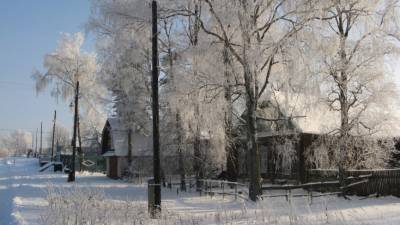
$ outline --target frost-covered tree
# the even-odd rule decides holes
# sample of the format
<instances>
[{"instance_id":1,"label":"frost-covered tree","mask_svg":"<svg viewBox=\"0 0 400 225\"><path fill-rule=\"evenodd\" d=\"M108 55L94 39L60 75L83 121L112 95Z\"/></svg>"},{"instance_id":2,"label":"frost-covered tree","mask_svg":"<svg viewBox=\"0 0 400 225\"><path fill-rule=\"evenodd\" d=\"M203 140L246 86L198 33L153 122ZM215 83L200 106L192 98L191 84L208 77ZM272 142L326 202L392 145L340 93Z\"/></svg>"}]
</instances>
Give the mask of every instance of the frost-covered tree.
<instances>
[{"instance_id":1,"label":"frost-covered tree","mask_svg":"<svg viewBox=\"0 0 400 225\"><path fill-rule=\"evenodd\" d=\"M32 133L30 132L25 131L21 130L17 130L13 132L12 132L8 135L4 136L2 139L3 144L2 144L8 152L8 155L14 154L17 155L22 155L27 153L32 144Z\"/></svg>"},{"instance_id":2,"label":"frost-covered tree","mask_svg":"<svg viewBox=\"0 0 400 225\"><path fill-rule=\"evenodd\" d=\"M249 195L252 200L256 200L261 191L260 162L259 164L260 154L256 142L257 131L256 114L258 99L266 90L275 62L275 56L283 45L303 26L308 17L312 4L308 1L298 1L294 2L284 1L218 1L204 0L204 7L210 13L202 18L201 25L203 31L224 43L240 66L244 82L246 109L247 148L250 156L249 165L250 186Z\"/></svg>"},{"instance_id":3,"label":"frost-covered tree","mask_svg":"<svg viewBox=\"0 0 400 225\"><path fill-rule=\"evenodd\" d=\"M225 114L225 105L221 99L221 95L222 79L214 75L221 73L219 56L218 52L213 51L212 40L200 30L200 20L201 12L200 1L195 1L175 1L181 5L171 8L167 4L163 10L168 18L170 14L176 14L181 16L173 16L174 20L180 29L176 29L172 36L176 43L180 43L180 45L175 45L175 53L178 57L175 61L177 65L169 77L174 95L169 97L170 107L175 111L179 111L186 138L186 142L192 143L193 148L192 159L188 159L193 163L193 171L197 181L206 177L213 176L216 170L220 170L221 165L225 162L224 146L223 117L220 116ZM202 182L197 182L199 188ZM180 15L184 10L186 14ZM166 89L169 89L167 82Z\"/></svg>"},{"instance_id":4,"label":"frost-covered tree","mask_svg":"<svg viewBox=\"0 0 400 225\"><path fill-rule=\"evenodd\" d=\"M199 70L209 61L203 60L213 54L206 54L209 44L200 46L196 43L198 39L199 25L193 26L195 17L174 15L182 6L191 8L191 1L174 1L172 5L170 1L160 1L160 19L159 23L160 31L159 39L160 47L160 96L162 139L161 144L165 154L176 154L180 159L183 154L185 159L180 160L180 173L183 181L186 173L190 173L191 169L184 165L193 160L192 148L200 150L200 142L209 142L208 160L194 157L195 161L199 162L210 171L219 164L223 164L221 149L221 133L219 128L223 121L219 123L214 118L222 113L216 105L204 104L206 97L206 91L201 90L201 80L208 80L203 77L211 77L212 73ZM148 2L138 1L98 1L93 3L93 11L91 19L88 23L88 28L99 36L98 50L101 60L101 75L104 82L114 97L114 105L116 114L127 126L135 129L139 128L143 132L149 134L150 110L150 75L151 69L150 58L150 29L149 18L150 12Z\"/></svg>"},{"instance_id":5,"label":"frost-covered tree","mask_svg":"<svg viewBox=\"0 0 400 225\"><path fill-rule=\"evenodd\" d=\"M92 1L92 13L87 25L88 30L98 35L97 51L101 65L99 73L102 82L113 97L113 104L114 112L122 121L126 129L138 130L146 134L150 134L150 128L149 124L150 120L151 93L150 86L151 62L151 48L149 23L151 14L148 2L138 1L104 1Z\"/></svg>"},{"instance_id":6,"label":"frost-covered tree","mask_svg":"<svg viewBox=\"0 0 400 225\"><path fill-rule=\"evenodd\" d=\"M54 137L55 137L54 141L55 145L59 144L58 145L63 147L72 145L71 144L71 141L69 129L68 129L62 125L58 124L56 124L55 129L55 133ZM49 135L47 139L48 145L51 146L53 136L51 135Z\"/></svg>"},{"instance_id":7,"label":"frost-covered tree","mask_svg":"<svg viewBox=\"0 0 400 225\"><path fill-rule=\"evenodd\" d=\"M319 1L306 0L296 1L274 0L269 1L193 0L160 0L159 22L161 106L162 138L165 149L179 156L179 171L182 182L190 169L185 164L191 154L194 166L193 171L198 178L202 178L224 159L221 155L231 157L232 127L233 116L245 124L250 168L250 198L254 201L261 192L259 153L256 143L258 119L275 123L274 132L280 131L294 120L299 112L305 112L322 96L326 97L331 108L337 111L341 121L336 129L346 144L348 135L359 136L373 133L388 122L368 119L379 112L382 118L387 118L387 111L381 110L382 106L390 104L390 97L394 93L392 83L386 77L386 71L378 64L384 64L386 55L396 50L397 27L388 19L394 15L392 1ZM148 135L151 115L150 110L150 10L149 1L102 0L93 2L92 15L87 27L98 36L97 50L100 56L102 81L113 96L113 106L117 115L129 129L136 129ZM256 114L264 105L272 102L278 110L267 118ZM295 107L289 104L300 96L308 96L314 102L299 101ZM208 152L201 152L201 141L211 143ZM235 107L243 109L246 117L235 116ZM279 158L287 167L289 155L280 154ZM290 144L284 144L284 149L290 149ZM192 145L193 153L188 150L188 145ZM286 108L285 114L279 108Z\"/></svg>"},{"instance_id":8,"label":"frost-covered tree","mask_svg":"<svg viewBox=\"0 0 400 225\"><path fill-rule=\"evenodd\" d=\"M43 61L44 73L37 70L33 72L32 77L36 82L36 89L37 93L44 92L48 87L51 91L51 95L57 99L59 98L67 104L72 104L75 92L77 80L80 82L80 103L82 110L80 110L80 122L87 120L94 124L97 130L101 130L104 122L104 104L106 101L106 91L98 80L97 73L98 66L95 54L86 52L82 50L84 39L82 32L74 34L62 34L57 48L52 52L45 55ZM85 132L85 127L82 128Z\"/></svg>"},{"instance_id":9,"label":"frost-covered tree","mask_svg":"<svg viewBox=\"0 0 400 225\"><path fill-rule=\"evenodd\" d=\"M302 30L306 37L308 50L313 56L309 58L310 62L311 72L318 75L321 82L320 86L321 94L326 98L331 110L336 111L338 120L336 130L330 131L332 135L337 134L341 137L337 141L337 162L341 176L344 170L357 166L357 162L371 152L354 152L363 149L357 147L360 137L372 135L378 136L387 135L388 128L394 120L392 106L397 95L393 77L387 67L387 63L391 56L398 53L398 45L395 38L398 34L397 15L396 9L398 6L396 1L377 0L371 1L350 0L348 1L329 1L319 2L321 11L308 29ZM367 145L372 149L375 145ZM373 168L373 164L366 166ZM373 159L368 161L373 163Z\"/></svg>"}]
</instances>

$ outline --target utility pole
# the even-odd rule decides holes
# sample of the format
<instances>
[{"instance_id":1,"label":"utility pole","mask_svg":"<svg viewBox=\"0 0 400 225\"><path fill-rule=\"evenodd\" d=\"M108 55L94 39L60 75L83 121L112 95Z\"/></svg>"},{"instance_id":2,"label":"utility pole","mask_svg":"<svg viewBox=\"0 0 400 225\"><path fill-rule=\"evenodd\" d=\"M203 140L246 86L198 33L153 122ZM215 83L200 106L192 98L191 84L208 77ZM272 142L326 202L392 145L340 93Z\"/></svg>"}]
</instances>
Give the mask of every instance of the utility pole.
<instances>
[{"instance_id":1,"label":"utility pole","mask_svg":"<svg viewBox=\"0 0 400 225\"><path fill-rule=\"evenodd\" d=\"M73 150L72 159L72 163L70 172L68 178L68 182L74 182L75 180L75 166L76 148L76 140L77 132L78 108L79 89L79 81L77 81L76 87L75 104L74 123L73 131L72 146Z\"/></svg>"},{"instance_id":2,"label":"utility pole","mask_svg":"<svg viewBox=\"0 0 400 225\"><path fill-rule=\"evenodd\" d=\"M132 130L130 127L128 130L128 164L130 168L132 165L132 139L131 141L132 135Z\"/></svg>"},{"instance_id":3,"label":"utility pole","mask_svg":"<svg viewBox=\"0 0 400 225\"><path fill-rule=\"evenodd\" d=\"M159 129L159 114L158 91L158 83L159 73L158 62L159 64L158 55L158 44L157 13L157 2L154 0L152 2L152 81L151 79L152 87L152 108L153 130L153 169L154 183L151 185L154 185L154 204L150 206L150 212L152 217L154 218L159 216L161 212L161 171L160 164Z\"/></svg>"},{"instance_id":4,"label":"utility pole","mask_svg":"<svg viewBox=\"0 0 400 225\"><path fill-rule=\"evenodd\" d=\"M32 131L31 133L31 139L32 137L31 142L31 147L33 153L34 143L34 136Z\"/></svg>"},{"instance_id":5,"label":"utility pole","mask_svg":"<svg viewBox=\"0 0 400 225\"><path fill-rule=\"evenodd\" d=\"M39 156L41 156L42 152L42 122L41 120L40 134L40 143Z\"/></svg>"},{"instance_id":6,"label":"utility pole","mask_svg":"<svg viewBox=\"0 0 400 225\"><path fill-rule=\"evenodd\" d=\"M79 163L79 171L82 171L83 155L82 143L81 139L80 126L79 109L78 108L77 117L77 133L79 148L77 148Z\"/></svg>"},{"instance_id":7,"label":"utility pole","mask_svg":"<svg viewBox=\"0 0 400 225\"><path fill-rule=\"evenodd\" d=\"M34 136L32 131L31 134L31 152L30 154L28 150L29 158L31 153L32 154L34 158Z\"/></svg>"},{"instance_id":8,"label":"utility pole","mask_svg":"<svg viewBox=\"0 0 400 225\"><path fill-rule=\"evenodd\" d=\"M35 157L37 157L38 151L37 152L38 148L38 142L37 144L38 138L38 128L36 128L36 134L35 149Z\"/></svg>"},{"instance_id":9,"label":"utility pole","mask_svg":"<svg viewBox=\"0 0 400 225\"><path fill-rule=\"evenodd\" d=\"M51 161L55 160L54 159L54 148L55 134L56 118L56 111L55 109L54 114L53 127L52 140L51 155Z\"/></svg>"}]
</instances>

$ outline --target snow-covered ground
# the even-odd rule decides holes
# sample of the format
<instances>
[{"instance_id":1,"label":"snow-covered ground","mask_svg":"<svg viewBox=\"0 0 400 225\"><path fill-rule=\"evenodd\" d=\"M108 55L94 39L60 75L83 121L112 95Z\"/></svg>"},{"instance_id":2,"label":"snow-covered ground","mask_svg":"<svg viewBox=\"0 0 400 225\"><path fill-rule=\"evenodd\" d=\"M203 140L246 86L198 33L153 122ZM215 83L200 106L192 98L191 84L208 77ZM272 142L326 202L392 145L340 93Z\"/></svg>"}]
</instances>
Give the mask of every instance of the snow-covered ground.
<instances>
[{"instance_id":1,"label":"snow-covered ground","mask_svg":"<svg viewBox=\"0 0 400 225\"><path fill-rule=\"evenodd\" d=\"M243 200L235 200L231 197L210 196L200 196L196 193L185 193L177 195L176 190L162 190L163 217L159 220L152 220L148 218L146 211L147 191L145 185L134 184L109 179L101 174L82 173L77 175L76 184L66 183L67 175L62 173L55 173L48 171L42 173L37 172L39 167L36 159L16 158L15 165L13 158L0 159L0 224L51 224L70 214L74 214L75 218L79 217L88 219L85 224L304 224L372 224L396 225L400 224L400 198L392 197L362 199L354 196L351 201L336 197L313 198L312 205L307 198L292 198L289 204L284 197L266 199L256 204ZM115 220L112 215L118 215L119 221ZM84 224L80 221L76 224Z\"/></svg>"}]
</instances>

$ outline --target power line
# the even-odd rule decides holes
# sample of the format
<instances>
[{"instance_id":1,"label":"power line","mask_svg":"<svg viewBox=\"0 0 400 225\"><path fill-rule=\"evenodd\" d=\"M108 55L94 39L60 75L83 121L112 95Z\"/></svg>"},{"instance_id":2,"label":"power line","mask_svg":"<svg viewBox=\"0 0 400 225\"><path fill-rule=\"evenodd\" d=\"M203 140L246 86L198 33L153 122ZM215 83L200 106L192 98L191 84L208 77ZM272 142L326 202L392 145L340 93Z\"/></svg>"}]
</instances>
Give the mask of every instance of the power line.
<instances>
[{"instance_id":1,"label":"power line","mask_svg":"<svg viewBox=\"0 0 400 225\"><path fill-rule=\"evenodd\" d=\"M36 84L32 83L17 82L11 81L0 81L0 84L3 85L26 85L33 86Z\"/></svg>"},{"instance_id":2,"label":"power line","mask_svg":"<svg viewBox=\"0 0 400 225\"><path fill-rule=\"evenodd\" d=\"M32 129L31 128L27 129L21 128L12 129L0 128L0 132L7 132L20 131L35 132L36 130L36 128ZM50 131L43 131L43 133L53 133Z\"/></svg>"}]
</instances>

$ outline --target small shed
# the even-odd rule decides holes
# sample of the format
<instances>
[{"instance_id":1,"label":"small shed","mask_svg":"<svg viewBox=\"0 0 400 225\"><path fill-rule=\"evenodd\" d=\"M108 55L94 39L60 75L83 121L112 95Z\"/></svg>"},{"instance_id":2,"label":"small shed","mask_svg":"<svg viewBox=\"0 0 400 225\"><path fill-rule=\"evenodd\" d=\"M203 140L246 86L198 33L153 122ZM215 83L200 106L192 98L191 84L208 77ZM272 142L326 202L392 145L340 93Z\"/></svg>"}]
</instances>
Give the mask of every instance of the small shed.
<instances>
[{"instance_id":1,"label":"small shed","mask_svg":"<svg viewBox=\"0 0 400 225\"><path fill-rule=\"evenodd\" d=\"M144 134L139 131L132 128L130 133L126 125L122 124L118 118L109 118L104 126L102 134L102 141L101 148L102 156L106 158L106 172L108 177L115 179L121 178L127 170L140 170L139 165L150 160L152 155L152 137ZM139 173L140 171L135 171Z\"/></svg>"}]
</instances>

